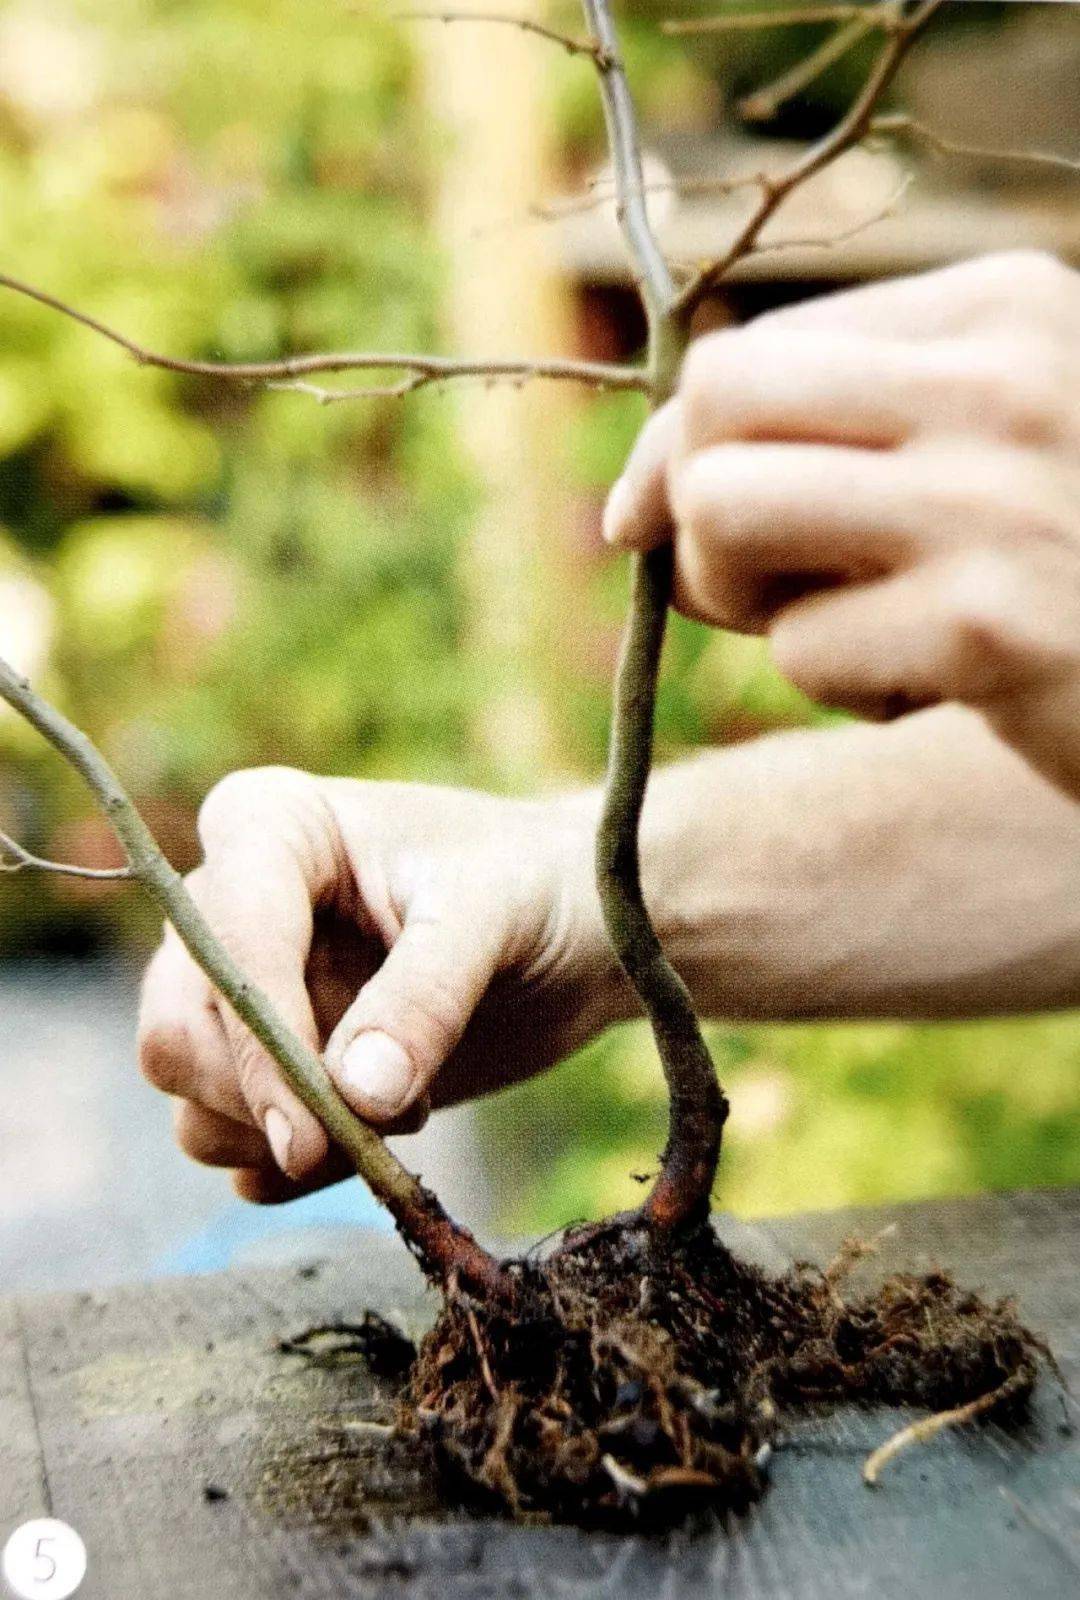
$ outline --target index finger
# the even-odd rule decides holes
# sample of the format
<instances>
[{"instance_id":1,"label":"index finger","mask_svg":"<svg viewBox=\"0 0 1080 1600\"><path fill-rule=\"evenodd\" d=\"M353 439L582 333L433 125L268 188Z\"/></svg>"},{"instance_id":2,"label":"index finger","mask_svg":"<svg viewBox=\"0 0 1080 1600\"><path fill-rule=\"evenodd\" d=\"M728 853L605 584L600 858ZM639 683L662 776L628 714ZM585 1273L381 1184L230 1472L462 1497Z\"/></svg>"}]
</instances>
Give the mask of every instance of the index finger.
<instances>
[{"instance_id":1,"label":"index finger","mask_svg":"<svg viewBox=\"0 0 1080 1600\"><path fill-rule=\"evenodd\" d=\"M1036 314L1060 321L1062 305L1071 307L1070 320L1076 321L1080 304L1076 276L1050 256L1034 250L1016 250L982 256L942 268L824 295L763 314L746 326L775 333L832 333L840 337L864 336L913 343L963 336L986 326L991 318L1000 332L1003 323ZM679 444L678 396L659 409L645 425L608 500L604 516L604 537L612 544L646 550L671 538L672 524L667 495L668 459ZM724 337L739 336L733 328ZM868 388L875 376L867 373Z\"/></svg>"},{"instance_id":2,"label":"index finger","mask_svg":"<svg viewBox=\"0 0 1080 1600\"><path fill-rule=\"evenodd\" d=\"M667 466L680 434L680 403L677 395L649 416L637 438L620 476L612 487L603 513L603 535L610 544L645 550L660 545L670 538L672 529L667 487Z\"/></svg>"},{"instance_id":3,"label":"index finger","mask_svg":"<svg viewBox=\"0 0 1080 1600\"><path fill-rule=\"evenodd\" d=\"M318 1031L304 977L313 935L315 904L327 894L330 848L320 848L325 822L322 808L304 775L269 771L235 774L211 792L199 818L205 861L188 882L194 899L252 985L262 991L290 1029L314 1051L319 1047ZM323 1127L284 1080L276 1063L222 996L217 999L241 1091L256 1125L263 1129L279 1166L291 1178L302 1179L326 1158L329 1143Z\"/></svg>"}]
</instances>

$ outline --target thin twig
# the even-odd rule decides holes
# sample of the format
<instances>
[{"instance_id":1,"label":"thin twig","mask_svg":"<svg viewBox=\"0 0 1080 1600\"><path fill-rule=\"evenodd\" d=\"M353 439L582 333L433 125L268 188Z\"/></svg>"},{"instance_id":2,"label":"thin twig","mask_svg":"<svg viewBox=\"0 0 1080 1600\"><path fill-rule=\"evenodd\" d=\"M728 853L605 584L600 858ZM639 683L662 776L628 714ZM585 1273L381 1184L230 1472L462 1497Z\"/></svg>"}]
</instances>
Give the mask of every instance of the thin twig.
<instances>
[{"instance_id":1,"label":"thin twig","mask_svg":"<svg viewBox=\"0 0 1080 1600\"><path fill-rule=\"evenodd\" d=\"M772 11L733 11L703 18L669 19L661 22L661 30L666 34L676 36L698 35L739 30L758 30L773 27L814 24L841 23L865 18L869 9L865 4L849 3L815 5Z\"/></svg>"},{"instance_id":2,"label":"thin twig","mask_svg":"<svg viewBox=\"0 0 1080 1600\"><path fill-rule=\"evenodd\" d=\"M275 391L305 394L323 405L363 399L402 398L428 387L438 387L449 381L479 381L489 386L500 382L517 388L532 380L549 379L576 382L598 390L648 392L650 384L648 373L641 368L583 361L563 361L556 359L487 359L475 361L416 357L407 376L392 384L342 388L325 387L300 379L268 381L266 387Z\"/></svg>"},{"instance_id":3,"label":"thin twig","mask_svg":"<svg viewBox=\"0 0 1080 1600\"><path fill-rule=\"evenodd\" d=\"M970 1422L1031 1386L1033 1375L1029 1366L1023 1364L995 1389L963 1405L936 1413L897 1431L868 1457L863 1468L863 1481L870 1487L876 1486L882 1470L898 1455L915 1444L927 1442L943 1430Z\"/></svg>"},{"instance_id":4,"label":"thin twig","mask_svg":"<svg viewBox=\"0 0 1080 1600\"><path fill-rule=\"evenodd\" d=\"M914 180L914 174L908 173L903 178L887 201L875 211L856 222L830 234L799 238L792 237L756 243L745 254L744 258L794 249L832 249L850 241L879 223L895 215L900 204Z\"/></svg>"},{"instance_id":5,"label":"thin twig","mask_svg":"<svg viewBox=\"0 0 1080 1600\"><path fill-rule=\"evenodd\" d=\"M466 22L509 26L560 46L569 54L589 57L602 67L607 59L601 46L594 40L573 36L552 28L528 16L478 10L441 10L411 9L393 13L396 20L411 21L432 21L447 24Z\"/></svg>"},{"instance_id":6,"label":"thin twig","mask_svg":"<svg viewBox=\"0 0 1080 1600\"><path fill-rule=\"evenodd\" d=\"M661 1171L641 1210L653 1229L670 1230L699 1221L707 1213L727 1107L687 989L667 959L652 924L642 893L638 834L651 761L657 680L673 580L672 551L665 545L633 559L630 607L617 672L607 775L596 845L597 886L609 939L650 1020L669 1092L669 1134ZM612 60L599 77L617 199L617 214L644 304L649 334L649 363L655 404L665 400L673 389L689 335L688 319L680 314L672 275L652 230L645 199L636 116L607 0L582 0L588 24Z\"/></svg>"},{"instance_id":7,"label":"thin twig","mask_svg":"<svg viewBox=\"0 0 1080 1600\"><path fill-rule=\"evenodd\" d=\"M50 293L11 276L0 273L0 286L33 300L91 330L126 351L138 364L183 374L247 383L278 384L280 380L300 379L315 374L363 370L411 373L417 380L412 387L461 378L481 377L519 382L537 378L572 381L604 388L645 389L648 378L637 369L577 360L510 358L481 361L424 353L375 352L338 352L307 354L255 362L221 362L170 356L150 349ZM409 387L390 385L356 392L369 396L406 393Z\"/></svg>"},{"instance_id":8,"label":"thin twig","mask_svg":"<svg viewBox=\"0 0 1080 1600\"><path fill-rule=\"evenodd\" d=\"M989 162L999 166L1013 164L1039 167L1076 174L1080 172L1080 161L1054 152L1031 149L984 147L955 140L936 131L906 113L893 113L873 117L867 130L874 134L905 137L939 154Z\"/></svg>"},{"instance_id":9,"label":"thin twig","mask_svg":"<svg viewBox=\"0 0 1080 1600\"><path fill-rule=\"evenodd\" d=\"M4 832L0 830L0 851L5 852L9 859L0 858L0 872L13 874L26 869L32 869L89 880L112 881L131 879L133 875L129 866L110 868L93 868L50 860L36 856Z\"/></svg>"},{"instance_id":10,"label":"thin twig","mask_svg":"<svg viewBox=\"0 0 1080 1600\"><path fill-rule=\"evenodd\" d=\"M829 35L817 48L787 71L743 97L737 104L738 113L747 121L766 121L774 117L781 107L808 87L879 26L872 13L864 13Z\"/></svg>"},{"instance_id":11,"label":"thin twig","mask_svg":"<svg viewBox=\"0 0 1080 1600\"><path fill-rule=\"evenodd\" d=\"M499 1264L448 1218L439 1203L397 1159L373 1128L356 1117L337 1093L320 1058L285 1026L268 997L249 980L206 922L181 879L160 850L137 809L103 756L85 735L32 689L28 681L0 658L0 697L34 727L83 779L104 812L126 855L131 874L154 898L193 957L220 994L272 1056L290 1086L352 1160L374 1194L386 1206L430 1273L443 1279L451 1269L481 1290L505 1297L512 1291Z\"/></svg>"},{"instance_id":12,"label":"thin twig","mask_svg":"<svg viewBox=\"0 0 1080 1600\"><path fill-rule=\"evenodd\" d=\"M660 324L669 313L675 296L674 283L647 214L641 156L641 142L632 98L607 0L583 0L584 14L604 56L598 63L606 132L616 188L619 219L651 326Z\"/></svg>"},{"instance_id":13,"label":"thin twig","mask_svg":"<svg viewBox=\"0 0 1080 1600\"><path fill-rule=\"evenodd\" d=\"M470 240L479 242L529 223L546 224L558 223L568 218L585 214L617 202L617 193L610 175L603 175L586 180L586 192L531 203L524 211L485 223L470 232ZM767 174L759 172L738 174L729 179L711 177L659 179L644 182L642 188L646 196L669 194L682 198L704 195L729 195L751 187L763 188L768 182Z\"/></svg>"},{"instance_id":14,"label":"thin twig","mask_svg":"<svg viewBox=\"0 0 1080 1600\"><path fill-rule=\"evenodd\" d=\"M676 178L645 182L643 192L647 195L671 194L681 198L703 195L729 195L751 187L763 187L769 181L763 172L735 175L731 178ZM609 178L593 184L590 194L567 197L546 203L537 203L530 207L528 216L532 221L557 222L567 217L586 213L611 203L617 199L615 187Z\"/></svg>"},{"instance_id":15,"label":"thin twig","mask_svg":"<svg viewBox=\"0 0 1080 1600\"><path fill-rule=\"evenodd\" d=\"M943 4L945 0L922 0L915 10L895 26L854 103L830 132L807 149L786 172L772 179L761 200L724 254L698 271L682 289L677 308L689 315L732 266L754 246L765 224L794 190L864 138L881 98L892 82L907 53Z\"/></svg>"}]
</instances>

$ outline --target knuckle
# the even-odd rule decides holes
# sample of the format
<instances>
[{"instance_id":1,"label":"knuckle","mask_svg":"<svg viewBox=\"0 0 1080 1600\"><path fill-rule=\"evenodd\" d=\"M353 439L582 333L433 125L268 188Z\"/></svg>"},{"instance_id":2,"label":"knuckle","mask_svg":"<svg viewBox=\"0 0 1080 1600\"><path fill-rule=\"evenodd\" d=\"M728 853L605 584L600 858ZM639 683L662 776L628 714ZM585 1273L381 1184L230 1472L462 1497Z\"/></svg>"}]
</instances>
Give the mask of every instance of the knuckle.
<instances>
[{"instance_id":1,"label":"knuckle","mask_svg":"<svg viewBox=\"0 0 1080 1600\"><path fill-rule=\"evenodd\" d=\"M698 622L708 622L717 615L716 597L713 593L719 586L699 543L691 538L676 541L673 583L673 597L676 608L683 615Z\"/></svg>"},{"instance_id":2,"label":"knuckle","mask_svg":"<svg viewBox=\"0 0 1080 1600\"><path fill-rule=\"evenodd\" d=\"M1014 482L1013 461L1002 461L1003 452L983 444L959 443L950 440L929 442L912 447L912 493L920 508L919 524L932 529L946 542L971 533L972 527L985 528L989 517L992 526L1000 523L1001 496L1003 472L1009 483Z\"/></svg>"},{"instance_id":3,"label":"knuckle","mask_svg":"<svg viewBox=\"0 0 1080 1600\"><path fill-rule=\"evenodd\" d=\"M792 621L781 617L770 631L770 647L774 663L780 674L811 699L820 700L828 698L830 684L819 654L808 647L801 628Z\"/></svg>"},{"instance_id":4,"label":"knuckle","mask_svg":"<svg viewBox=\"0 0 1080 1600\"><path fill-rule=\"evenodd\" d=\"M468 1010L462 993L447 979L431 977L420 990L394 998L394 1003L386 1008L393 1015L392 1033L400 1036L404 1045L417 1064L424 1066L442 1062L460 1039L468 1020Z\"/></svg>"},{"instance_id":5,"label":"knuckle","mask_svg":"<svg viewBox=\"0 0 1080 1600\"><path fill-rule=\"evenodd\" d=\"M982 258L976 267L988 289L993 306L1016 312L1025 325L1044 320L1047 314L1055 314L1076 295L1075 274L1052 252L1035 248L1024 247L992 254Z\"/></svg>"},{"instance_id":6,"label":"knuckle","mask_svg":"<svg viewBox=\"0 0 1080 1600\"><path fill-rule=\"evenodd\" d=\"M174 1109L173 1118L174 1139L179 1147L190 1159L205 1164L208 1152L204 1126L190 1101L180 1101Z\"/></svg>"},{"instance_id":7,"label":"knuckle","mask_svg":"<svg viewBox=\"0 0 1080 1600\"><path fill-rule=\"evenodd\" d=\"M1049 359L1025 374L1014 390L1011 433L1018 443L1034 446L1053 445L1072 435L1075 429L1076 411L1074 397L1057 360Z\"/></svg>"},{"instance_id":8,"label":"knuckle","mask_svg":"<svg viewBox=\"0 0 1080 1600\"><path fill-rule=\"evenodd\" d=\"M680 465L673 477L671 488L672 507L678 532L686 540L699 538L705 524L711 521L715 503L710 465L701 452L689 456Z\"/></svg>"},{"instance_id":9,"label":"knuckle","mask_svg":"<svg viewBox=\"0 0 1080 1600\"><path fill-rule=\"evenodd\" d=\"M1044 456L1031 449L1006 449L993 445L962 447L951 441L919 451L916 492L926 528L933 528L941 546L984 548L988 539L999 544L1002 550L1033 555L1037 549L1057 548L1076 549L1075 516L1072 497ZM990 551L966 559L988 562L994 557Z\"/></svg>"},{"instance_id":10,"label":"knuckle","mask_svg":"<svg viewBox=\"0 0 1080 1600\"><path fill-rule=\"evenodd\" d=\"M1026 290L1038 292L1049 291L1061 296L1072 286L1072 274L1057 255L1050 251L1036 248L1023 248L1006 254L1006 261L1012 275Z\"/></svg>"},{"instance_id":11,"label":"knuckle","mask_svg":"<svg viewBox=\"0 0 1080 1600\"><path fill-rule=\"evenodd\" d=\"M715 408L718 379L721 366L734 343L732 330L724 330L702 336L691 345L684 359L681 371L679 387L687 433L692 439Z\"/></svg>"},{"instance_id":12,"label":"knuckle","mask_svg":"<svg viewBox=\"0 0 1080 1600\"><path fill-rule=\"evenodd\" d=\"M1071 407L1071 398L1059 360L1052 349L1033 349L1027 342L1022 350L1003 343L999 347L981 354L971 362L967 375L967 382L972 393L973 409L979 421L991 431L1015 443L1036 446L1057 442L1066 433Z\"/></svg>"},{"instance_id":13,"label":"knuckle","mask_svg":"<svg viewBox=\"0 0 1080 1600\"><path fill-rule=\"evenodd\" d=\"M735 441L725 441L697 451L686 458L675 477L672 488L672 501L677 530L687 541L702 547L722 546L743 540L758 521L756 501L760 493L759 481L745 444Z\"/></svg>"},{"instance_id":14,"label":"knuckle","mask_svg":"<svg viewBox=\"0 0 1080 1600\"><path fill-rule=\"evenodd\" d=\"M280 810L283 802L294 802L298 797L308 798L311 781L306 774L286 766L267 766L255 768L238 769L219 780L206 795L200 808L198 820L200 837L206 846L218 839L230 839L239 831L246 831L257 819Z\"/></svg>"},{"instance_id":15,"label":"knuckle","mask_svg":"<svg viewBox=\"0 0 1080 1600\"><path fill-rule=\"evenodd\" d=\"M191 1053L191 1042L186 1026L178 1021L158 1021L140 1029L137 1045L140 1069L143 1075L152 1086L166 1093L180 1092L184 1085Z\"/></svg>"},{"instance_id":16,"label":"knuckle","mask_svg":"<svg viewBox=\"0 0 1080 1600\"><path fill-rule=\"evenodd\" d=\"M252 1162L264 1157L269 1160L269 1152L262 1137L251 1127L235 1125L207 1114L199 1104L182 1098L174 1105L173 1124L176 1143L185 1155L200 1164L215 1167Z\"/></svg>"},{"instance_id":17,"label":"knuckle","mask_svg":"<svg viewBox=\"0 0 1080 1600\"><path fill-rule=\"evenodd\" d=\"M1011 620L1022 602L1020 577L1011 561L993 551L972 553L953 563L945 572L943 586L943 608L947 635L949 668L957 686L987 690L996 687L1001 673L1013 655Z\"/></svg>"},{"instance_id":18,"label":"knuckle","mask_svg":"<svg viewBox=\"0 0 1080 1600\"><path fill-rule=\"evenodd\" d=\"M270 1058L256 1039L247 1029L238 1027L230 1029L230 1045L236 1076L243 1098L256 1122L262 1126L267 1109L275 1102L275 1092L279 1083L279 1076Z\"/></svg>"}]
</instances>

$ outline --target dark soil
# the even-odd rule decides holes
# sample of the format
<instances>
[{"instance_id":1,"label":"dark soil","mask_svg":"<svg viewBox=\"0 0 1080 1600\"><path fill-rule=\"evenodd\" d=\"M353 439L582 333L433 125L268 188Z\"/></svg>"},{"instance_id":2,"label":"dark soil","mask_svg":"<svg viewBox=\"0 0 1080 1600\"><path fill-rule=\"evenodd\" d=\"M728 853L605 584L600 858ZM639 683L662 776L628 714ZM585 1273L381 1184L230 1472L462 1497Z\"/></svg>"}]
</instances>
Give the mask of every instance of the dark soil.
<instances>
[{"instance_id":1,"label":"dark soil","mask_svg":"<svg viewBox=\"0 0 1080 1600\"><path fill-rule=\"evenodd\" d=\"M512 1311L453 1293L419 1350L403 1391L401 1424L427 1442L450 1500L474 1509L594 1525L668 1526L701 1509L743 1508L763 1491L769 1447L786 1412L814 1402L915 1404L935 1412L979 1401L978 1413L1005 1420L1022 1412L1045 1347L1021 1325L1009 1301L988 1304L943 1273L891 1275L873 1294L844 1294L852 1266L869 1248L852 1241L826 1270L802 1265L776 1278L735 1259L707 1228L661 1244L633 1217L576 1232L546 1261L523 1260L513 1267L519 1291Z\"/></svg>"}]
</instances>

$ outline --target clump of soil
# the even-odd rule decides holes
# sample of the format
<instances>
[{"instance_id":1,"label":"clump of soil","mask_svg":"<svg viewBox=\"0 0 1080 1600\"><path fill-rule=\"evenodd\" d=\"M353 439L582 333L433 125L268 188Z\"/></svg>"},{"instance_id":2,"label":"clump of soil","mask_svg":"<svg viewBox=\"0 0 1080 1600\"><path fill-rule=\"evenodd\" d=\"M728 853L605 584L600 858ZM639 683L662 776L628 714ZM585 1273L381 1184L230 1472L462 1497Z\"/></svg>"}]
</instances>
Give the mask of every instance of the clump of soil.
<instances>
[{"instance_id":1,"label":"clump of soil","mask_svg":"<svg viewBox=\"0 0 1080 1600\"><path fill-rule=\"evenodd\" d=\"M1008 1300L990 1305L943 1273L892 1275L872 1294L847 1298L841 1291L854 1263L868 1248L851 1241L825 1271L804 1265L776 1278L736 1259L707 1227L659 1244L634 1217L573 1233L549 1259L515 1264L518 1293L513 1307L484 1305L461 1291L451 1293L436 1324L422 1342L404 1393L401 1422L426 1437L450 1497L473 1508L596 1525L669 1525L702 1508L742 1508L763 1491L769 1446L785 1410L824 1400L911 1404L937 1411L971 1405L971 1415L1021 1411L1035 1380L1042 1344L1022 1326Z\"/></svg>"}]
</instances>

